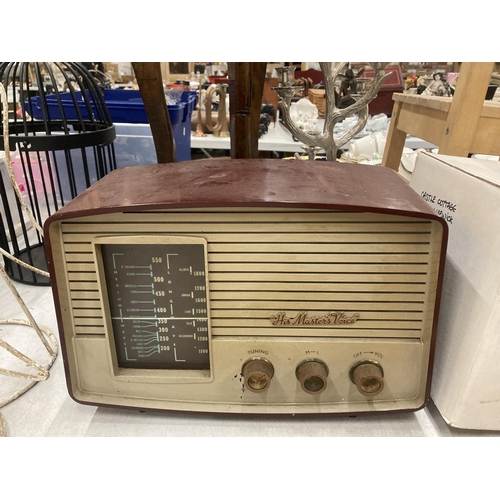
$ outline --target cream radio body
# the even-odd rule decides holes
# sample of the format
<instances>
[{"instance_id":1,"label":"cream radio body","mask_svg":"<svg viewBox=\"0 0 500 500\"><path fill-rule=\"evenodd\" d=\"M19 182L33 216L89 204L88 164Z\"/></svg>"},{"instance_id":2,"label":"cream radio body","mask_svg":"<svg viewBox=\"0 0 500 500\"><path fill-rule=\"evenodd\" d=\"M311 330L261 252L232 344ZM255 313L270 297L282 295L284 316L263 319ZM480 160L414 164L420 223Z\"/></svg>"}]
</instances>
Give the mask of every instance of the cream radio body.
<instances>
[{"instance_id":1,"label":"cream radio body","mask_svg":"<svg viewBox=\"0 0 500 500\"><path fill-rule=\"evenodd\" d=\"M429 397L436 326L447 236L447 225L393 172L386 168L335 163L268 160L212 160L130 168L114 171L51 217L45 225L45 241L70 395L80 403L147 409L249 414L352 414L375 411L403 411L421 409Z\"/></svg>"}]
</instances>

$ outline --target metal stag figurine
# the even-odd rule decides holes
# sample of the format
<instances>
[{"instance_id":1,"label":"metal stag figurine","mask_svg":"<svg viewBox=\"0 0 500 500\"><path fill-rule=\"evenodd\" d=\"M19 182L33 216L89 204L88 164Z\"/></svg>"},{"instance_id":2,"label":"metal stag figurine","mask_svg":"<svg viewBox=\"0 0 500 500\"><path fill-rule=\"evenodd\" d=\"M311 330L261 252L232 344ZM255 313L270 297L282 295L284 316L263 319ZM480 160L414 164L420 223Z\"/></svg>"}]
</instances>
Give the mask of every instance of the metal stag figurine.
<instances>
[{"instance_id":1,"label":"metal stag figurine","mask_svg":"<svg viewBox=\"0 0 500 500\"><path fill-rule=\"evenodd\" d=\"M278 87L272 88L279 96L279 107L284 124L294 137L304 144L304 148L310 159L314 159L316 153L321 149L325 151L327 160L332 161L336 160L338 149L358 134L364 127L368 118L368 105L376 96L382 84L391 74L384 71L388 63L377 62L368 64L375 70L375 75L369 89L364 94L350 94L356 102L350 106L340 109L335 104L335 82L340 75L347 63L337 63L321 62L320 67L324 78L326 102L326 112L323 132L313 132L301 130L293 121L290 116L291 101L299 87L294 87L294 66L287 66L276 69L278 76ZM351 115L357 115L358 119L354 126L338 137L334 137L334 127L340 121Z\"/></svg>"}]
</instances>

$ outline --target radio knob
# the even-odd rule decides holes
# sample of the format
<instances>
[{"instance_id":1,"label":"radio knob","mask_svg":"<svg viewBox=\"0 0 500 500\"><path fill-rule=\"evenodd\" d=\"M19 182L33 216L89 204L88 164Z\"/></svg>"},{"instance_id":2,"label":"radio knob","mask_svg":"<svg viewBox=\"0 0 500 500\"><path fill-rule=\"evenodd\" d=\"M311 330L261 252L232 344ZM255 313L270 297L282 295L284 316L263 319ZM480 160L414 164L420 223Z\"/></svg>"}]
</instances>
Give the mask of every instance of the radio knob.
<instances>
[{"instance_id":1,"label":"radio knob","mask_svg":"<svg viewBox=\"0 0 500 500\"><path fill-rule=\"evenodd\" d=\"M264 358L253 358L247 361L246 361L242 368L242 372L244 380L245 387L252 392L260 393L265 391L269 388L274 372L274 368L271 362Z\"/></svg>"},{"instance_id":2,"label":"radio knob","mask_svg":"<svg viewBox=\"0 0 500 500\"><path fill-rule=\"evenodd\" d=\"M379 394L384 389L383 371L381 366L377 363L369 361L366 361L354 367L350 374L351 381L355 384L359 392L365 396L374 396Z\"/></svg>"},{"instance_id":3,"label":"radio knob","mask_svg":"<svg viewBox=\"0 0 500 500\"><path fill-rule=\"evenodd\" d=\"M311 361L306 361L299 365L296 370L296 376L300 383L302 389L309 394L318 394L324 391L327 385L328 369L324 363L318 360L309 360Z\"/></svg>"}]
</instances>

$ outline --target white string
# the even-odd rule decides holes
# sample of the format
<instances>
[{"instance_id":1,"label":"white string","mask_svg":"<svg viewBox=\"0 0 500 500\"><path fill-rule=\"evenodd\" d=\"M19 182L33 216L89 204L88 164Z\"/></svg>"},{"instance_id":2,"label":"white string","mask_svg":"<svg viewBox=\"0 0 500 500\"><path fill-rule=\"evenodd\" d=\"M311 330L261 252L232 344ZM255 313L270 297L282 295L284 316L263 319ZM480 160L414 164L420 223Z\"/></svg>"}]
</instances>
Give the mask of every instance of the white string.
<instances>
[{"instance_id":1,"label":"white string","mask_svg":"<svg viewBox=\"0 0 500 500\"><path fill-rule=\"evenodd\" d=\"M25 314L28 320L0 319L0 324L9 324L27 326L33 328L50 356L48 363L43 367L5 341L0 339L0 347L38 371L37 375L16 371L8 370L0 368L0 375L11 376L30 380L23 387L10 396L0 402L0 408L13 401L33 387L37 382L48 379L50 375L49 370L56 358L58 350L57 341L52 332L45 327L40 327L35 320L9 277L0 264L0 273ZM43 231L28 207L20 191L13 171L10 154L9 139L8 104L6 90L0 82L0 96L2 101L4 140L4 148L7 167L13 188L22 208L26 213L39 233L43 236ZM50 277L49 273L21 261L0 247L0 253L11 260L24 267L44 276ZM0 437L6 436L6 429L5 422L0 414ZM11 235L12 239L16 235Z\"/></svg>"},{"instance_id":2,"label":"white string","mask_svg":"<svg viewBox=\"0 0 500 500\"><path fill-rule=\"evenodd\" d=\"M23 210L24 210L39 233L39 234L43 236L43 230L35 218L27 205L19 188L13 171L10 152L9 141L8 108L7 95L3 85L0 81L0 96L2 101L3 111L3 133L5 157L8 172L14 190ZM43 270L34 267L18 259L0 247L0 253L14 262L45 277L50 277L49 273ZM11 238L15 237L11 234Z\"/></svg>"},{"instance_id":3,"label":"white string","mask_svg":"<svg viewBox=\"0 0 500 500\"><path fill-rule=\"evenodd\" d=\"M11 254L0 247L0 253L14 262L32 271L47 277L51 277L49 273L38 268L32 266L20 260Z\"/></svg>"}]
</instances>

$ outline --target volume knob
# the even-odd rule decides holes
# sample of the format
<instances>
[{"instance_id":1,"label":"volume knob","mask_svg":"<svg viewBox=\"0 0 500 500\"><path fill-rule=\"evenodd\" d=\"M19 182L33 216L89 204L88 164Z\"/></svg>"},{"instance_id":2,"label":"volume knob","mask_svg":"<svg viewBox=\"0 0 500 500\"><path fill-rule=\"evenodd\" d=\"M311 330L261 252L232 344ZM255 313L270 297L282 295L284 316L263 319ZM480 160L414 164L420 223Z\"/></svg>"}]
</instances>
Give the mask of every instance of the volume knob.
<instances>
[{"instance_id":1,"label":"volume knob","mask_svg":"<svg viewBox=\"0 0 500 500\"><path fill-rule=\"evenodd\" d=\"M379 394L384 389L383 371L381 366L377 363L369 361L366 361L354 367L351 372L350 377L352 381L356 386L359 392L365 396L374 396Z\"/></svg>"},{"instance_id":2,"label":"volume knob","mask_svg":"<svg viewBox=\"0 0 500 500\"><path fill-rule=\"evenodd\" d=\"M242 368L242 372L245 387L250 391L258 393L266 391L269 387L274 373L274 368L271 362L264 358L253 358L247 361L246 361Z\"/></svg>"}]
</instances>

